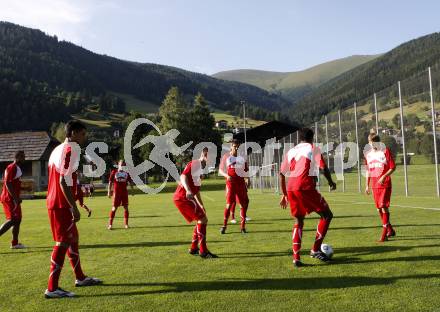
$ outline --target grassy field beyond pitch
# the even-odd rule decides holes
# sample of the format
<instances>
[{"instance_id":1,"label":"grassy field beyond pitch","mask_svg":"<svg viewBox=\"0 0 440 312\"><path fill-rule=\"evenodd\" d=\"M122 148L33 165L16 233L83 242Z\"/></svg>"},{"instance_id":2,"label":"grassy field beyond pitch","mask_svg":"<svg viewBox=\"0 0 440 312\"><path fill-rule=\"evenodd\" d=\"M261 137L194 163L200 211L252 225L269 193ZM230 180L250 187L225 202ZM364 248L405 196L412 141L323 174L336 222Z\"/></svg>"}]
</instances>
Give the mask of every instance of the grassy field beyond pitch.
<instances>
[{"instance_id":1,"label":"grassy field beyond pitch","mask_svg":"<svg viewBox=\"0 0 440 312\"><path fill-rule=\"evenodd\" d=\"M99 196L85 201L93 210L92 218L83 217L79 224L82 263L86 274L102 278L106 284L96 287L73 289L73 273L66 258L60 286L77 293L77 299L45 300L43 296L49 272L49 261L53 244L44 200L25 201L21 240L30 247L24 251L9 250L10 232L0 238L0 311L236 311L439 311L440 264L440 201L429 197L394 197L391 220L397 230L397 237L383 245L375 242L381 230L376 211L369 197L352 193L324 193L334 212L335 216L326 240L335 249L334 262L327 266L307 257L314 238L317 219L314 214L307 219L303 239L303 261L310 266L299 269L293 269L290 252L292 221L288 212L278 208L278 195L251 190L249 216L253 219L248 225L249 234L240 235L238 225L229 226L227 235L220 236L219 229L223 218L224 196L223 181L211 180L206 182L204 198L210 222L208 229L208 244L210 249L219 255L220 259L206 260L186 254L193 227L186 224L171 200L172 193L130 196L131 230L122 229L122 209L115 221L115 230L107 231L106 226L110 202L108 198ZM434 208L438 210L427 210L422 207Z\"/></svg>"}]
</instances>

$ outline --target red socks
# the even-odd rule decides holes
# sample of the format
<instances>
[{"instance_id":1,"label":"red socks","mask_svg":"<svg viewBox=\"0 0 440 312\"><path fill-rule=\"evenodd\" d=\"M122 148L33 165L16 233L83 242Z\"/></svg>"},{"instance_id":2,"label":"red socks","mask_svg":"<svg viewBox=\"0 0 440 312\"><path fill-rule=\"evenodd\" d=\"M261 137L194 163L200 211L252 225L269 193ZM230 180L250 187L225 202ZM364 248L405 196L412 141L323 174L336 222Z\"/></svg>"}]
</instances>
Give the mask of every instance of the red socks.
<instances>
[{"instance_id":1,"label":"red socks","mask_svg":"<svg viewBox=\"0 0 440 312\"><path fill-rule=\"evenodd\" d=\"M192 239L191 248L193 250L197 249L198 245L198 239L197 224L194 228Z\"/></svg>"},{"instance_id":2,"label":"red socks","mask_svg":"<svg viewBox=\"0 0 440 312\"><path fill-rule=\"evenodd\" d=\"M389 223L389 212L385 213L382 213L382 223L384 227L388 227Z\"/></svg>"},{"instance_id":3,"label":"red socks","mask_svg":"<svg viewBox=\"0 0 440 312\"><path fill-rule=\"evenodd\" d=\"M79 248L78 243L72 243L68 249L67 252L72 268L73 269L77 280L82 280L86 277L83 272L81 267L79 253Z\"/></svg>"},{"instance_id":4,"label":"red socks","mask_svg":"<svg viewBox=\"0 0 440 312\"><path fill-rule=\"evenodd\" d=\"M109 225L112 225L113 223L113 222L116 212L117 211L112 209L110 213Z\"/></svg>"},{"instance_id":5,"label":"red socks","mask_svg":"<svg viewBox=\"0 0 440 312\"><path fill-rule=\"evenodd\" d=\"M224 211L224 218L223 227L226 227L227 225L227 224L229 217L230 213L230 209L229 209L226 207Z\"/></svg>"},{"instance_id":6,"label":"red socks","mask_svg":"<svg viewBox=\"0 0 440 312\"><path fill-rule=\"evenodd\" d=\"M246 216L247 208L242 207L240 210L241 224L240 222L241 228L241 229L245 229L246 220Z\"/></svg>"},{"instance_id":7,"label":"red socks","mask_svg":"<svg viewBox=\"0 0 440 312\"><path fill-rule=\"evenodd\" d=\"M128 225L129 213L128 209L124 209L124 224L127 225Z\"/></svg>"},{"instance_id":8,"label":"red socks","mask_svg":"<svg viewBox=\"0 0 440 312\"><path fill-rule=\"evenodd\" d=\"M200 253L204 253L208 252L208 250L206 242L206 231L207 225L205 224L197 223L197 232L199 245L200 249Z\"/></svg>"},{"instance_id":9,"label":"red socks","mask_svg":"<svg viewBox=\"0 0 440 312\"><path fill-rule=\"evenodd\" d=\"M300 256L299 252L301 248L302 235L303 225L301 224L295 224L292 231L292 243L293 257L294 261L298 261L300 260Z\"/></svg>"},{"instance_id":10,"label":"red socks","mask_svg":"<svg viewBox=\"0 0 440 312\"><path fill-rule=\"evenodd\" d=\"M237 203L233 202L230 207L231 219L233 219L234 221L235 217L235 212L236 204Z\"/></svg>"},{"instance_id":11,"label":"red socks","mask_svg":"<svg viewBox=\"0 0 440 312\"><path fill-rule=\"evenodd\" d=\"M317 227L317 231L315 239L315 242L313 246L313 252L320 251L321 245L324 239L330 224L331 220L332 219L321 218L319 222Z\"/></svg>"},{"instance_id":12,"label":"red socks","mask_svg":"<svg viewBox=\"0 0 440 312\"><path fill-rule=\"evenodd\" d=\"M383 214L382 209L378 209L378 210L381 220L383 220Z\"/></svg>"},{"instance_id":13,"label":"red socks","mask_svg":"<svg viewBox=\"0 0 440 312\"><path fill-rule=\"evenodd\" d=\"M390 222L390 213L388 212L384 212L386 213L381 212L382 222L383 229L380 241L384 241L387 240L388 233L389 234L393 232L393 229Z\"/></svg>"},{"instance_id":14,"label":"red socks","mask_svg":"<svg viewBox=\"0 0 440 312\"><path fill-rule=\"evenodd\" d=\"M49 291L53 291L57 289L58 287L58 283L61 271L62 268L64 263L65 257L67 250L67 248L63 246L54 246L51 258L51 263L49 279L48 284L48 289Z\"/></svg>"}]
</instances>

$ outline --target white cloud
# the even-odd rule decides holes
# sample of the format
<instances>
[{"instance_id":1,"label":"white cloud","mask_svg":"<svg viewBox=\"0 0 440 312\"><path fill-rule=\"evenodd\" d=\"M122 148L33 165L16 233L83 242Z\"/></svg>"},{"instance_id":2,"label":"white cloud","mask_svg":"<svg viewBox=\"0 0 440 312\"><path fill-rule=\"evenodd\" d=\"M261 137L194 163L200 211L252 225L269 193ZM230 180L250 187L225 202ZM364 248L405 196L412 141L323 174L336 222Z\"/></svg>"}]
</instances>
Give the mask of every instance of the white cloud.
<instances>
[{"instance_id":1,"label":"white cloud","mask_svg":"<svg viewBox=\"0 0 440 312\"><path fill-rule=\"evenodd\" d=\"M65 0L21 0L17 1L5 0L0 0L0 20L7 21L25 26L40 29L51 35L56 35L61 39L67 40L78 44L82 41L85 31L85 24L92 19L94 13L98 7L102 7L106 3L99 1L91 1L77 0L73 1Z\"/></svg>"}]
</instances>

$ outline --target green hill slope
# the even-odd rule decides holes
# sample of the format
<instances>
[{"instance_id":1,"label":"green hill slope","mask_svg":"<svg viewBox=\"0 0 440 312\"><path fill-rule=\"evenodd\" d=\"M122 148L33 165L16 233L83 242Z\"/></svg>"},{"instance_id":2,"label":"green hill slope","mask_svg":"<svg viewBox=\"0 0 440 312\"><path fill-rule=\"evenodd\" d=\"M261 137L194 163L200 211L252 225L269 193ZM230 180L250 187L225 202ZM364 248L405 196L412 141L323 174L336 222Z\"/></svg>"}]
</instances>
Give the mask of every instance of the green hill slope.
<instances>
[{"instance_id":1,"label":"green hill slope","mask_svg":"<svg viewBox=\"0 0 440 312\"><path fill-rule=\"evenodd\" d=\"M220 72L212 76L217 78L251 84L272 92L281 94L290 99L296 99L305 93L310 91L321 84L347 71L372 60L378 57L377 55L356 55L324 63L302 71L294 72L276 72L256 70L236 70Z\"/></svg>"},{"instance_id":2,"label":"green hill slope","mask_svg":"<svg viewBox=\"0 0 440 312\"><path fill-rule=\"evenodd\" d=\"M366 98L371 98L374 93L396 85L398 80L406 80L404 88L406 93L415 95L427 89L427 77L426 73L418 79L417 77L431 65L433 69L433 83L436 90L440 85L440 33L434 33L405 43L385 54L371 61L346 72L324 83L315 90L307 95L290 108L288 113L291 120L298 121L307 124L319 119L326 114L339 108L343 109L352 105L356 101L361 104ZM387 90L387 96L381 100L388 102L396 99L397 87ZM413 96L412 101L423 100Z\"/></svg>"}]
</instances>

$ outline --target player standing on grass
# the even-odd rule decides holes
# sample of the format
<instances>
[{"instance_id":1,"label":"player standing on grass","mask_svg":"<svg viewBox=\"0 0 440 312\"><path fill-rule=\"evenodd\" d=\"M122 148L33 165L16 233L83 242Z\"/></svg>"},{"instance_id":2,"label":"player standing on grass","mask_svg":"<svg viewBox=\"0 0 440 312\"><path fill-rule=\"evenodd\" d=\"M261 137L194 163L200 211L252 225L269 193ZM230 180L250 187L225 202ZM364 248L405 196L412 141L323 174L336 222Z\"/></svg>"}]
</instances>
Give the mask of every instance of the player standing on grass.
<instances>
[{"instance_id":1,"label":"player standing on grass","mask_svg":"<svg viewBox=\"0 0 440 312\"><path fill-rule=\"evenodd\" d=\"M86 128L80 121L72 120L67 123L65 127L66 137L65 141L54 149L50 157L48 165L49 175L47 197L47 205L51 228L55 245L52 251L50 272L48 286L45 292L45 298L51 298L74 297L73 293L61 289L58 284L66 253L70 259L70 263L74 271L76 279L75 284L76 287L97 285L103 282L96 278L87 277L82 271L79 254L79 236L76 224L80 219L80 213L76 205L74 197L75 180L74 169L75 165L79 158L73 147L74 143L81 145L85 143L86 139Z\"/></svg>"},{"instance_id":2,"label":"player standing on grass","mask_svg":"<svg viewBox=\"0 0 440 312\"><path fill-rule=\"evenodd\" d=\"M378 242L384 242L390 237L395 236L396 234L390 222L390 214L389 209L392 190L391 175L395 170L396 166L390 149L381 144L380 143L380 138L376 133L372 133L368 136L369 144L364 152L366 165L367 165L366 176L366 194L370 195L370 183L373 193L373 197L381 219L383 227L381 236Z\"/></svg>"},{"instance_id":3,"label":"player standing on grass","mask_svg":"<svg viewBox=\"0 0 440 312\"><path fill-rule=\"evenodd\" d=\"M114 169L111 173L109 178L108 191L108 198L113 197L112 204L112 208L110 213L110 217L108 227L109 230L112 230L113 221L116 213L117 208L122 205L124 209L124 225L127 230L129 227L128 222L129 218L128 201L128 193L127 184L130 183L131 189L133 193L133 182L128 172L124 171L124 166L126 166L125 160L119 160L118 165L118 169Z\"/></svg>"},{"instance_id":4,"label":"player standing on grass","mask_svg":"<svg viewBox=\"0 0 440 312\"><path fill-rule=\"evenodd\" d=\"M224 212L224 220L223 225L220 230L222 235L226 233L227 223L230 213L231 206L235 204L237 199L241 207L240 211L241 223L240 221L241 233L246 234L246 215L249 203L249 198L248 198L246 181L244 176L248 171L248 165L244 157L238 155L238 150L240 145L239 141L234 139L231 144L230 154L224 159L223 164L220 164L219 170L219 174L226 178L226 206Z\"/></svg>"},{"instance_id":5,"label":"player standing on grass","mask_svg":"<svg viewBox=\"0 0 440 312\"><path fill-rule=\"evenodd\" d=\"M25 155L24 151L19 151L15 153L14 162L8 165L4 173L4 181L1 195L0 196L0 201L2 204L7 221L0 226L0 237L12 227L12 234L11 249L22 249L26 247L19 243L18 239L20 226L22 218L21 203L20 195L21 187L21 180L22 172L19 166L25 161Z\"/></svg>"},{"instance_id":6,"label":"player standing on grass","mask_svg":"<svg viewBox=\"0 0 440 312\"><path fill-rule=\"evenodd\" d=\"M189 253L193 255L199 254L203 258L217 258L217 256L209 251L206 242L206 236L208 219L206 215L206 211L200 194L201 176L208 160L208 150L206 147L202 152L200 158L189 162L180 176L180 182L174 194L173 199L175 205L186 220L189 223L196 221L196 224L194 228L192 242Z\"/></svg>"},{"instance_id":7,"label":"player standing on grass","mask_svg":"<svg viewBox=\"0 0 440 312\"><path fill-rule=\"evenodd\" d=\"M325 262L331 261L321 250L321 246L331 222L333 215L326 201L316 189L317 176L319 173L317 169L322 169L325 176L332 191L336 189L336 185L333 181L329 170L323 158L319 149L313 145L313 138L314 134L312 130L308 128L299 129L299 136L300 144L289 150L283 161L281 166L280 179L283 195L280 202L280 206L284 209L290 204L291 214L296 220L295 224L293 228L292 238L293 260L295 267L304 266L300 259L300 253L305 215L315 212L321 216L317 227L317 231L314 244L311 250L310 256ZM288 183L286 188L286 175L288 178Z\"/></svg>"}]
</instances>

